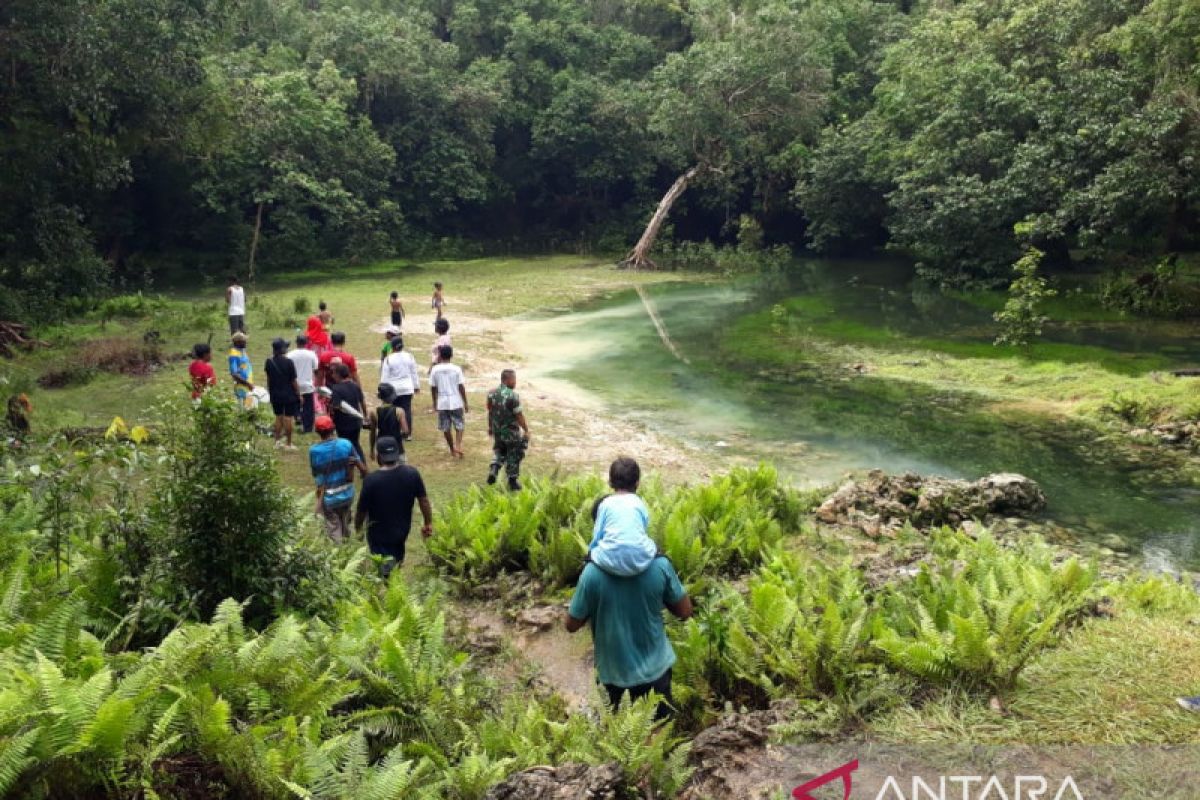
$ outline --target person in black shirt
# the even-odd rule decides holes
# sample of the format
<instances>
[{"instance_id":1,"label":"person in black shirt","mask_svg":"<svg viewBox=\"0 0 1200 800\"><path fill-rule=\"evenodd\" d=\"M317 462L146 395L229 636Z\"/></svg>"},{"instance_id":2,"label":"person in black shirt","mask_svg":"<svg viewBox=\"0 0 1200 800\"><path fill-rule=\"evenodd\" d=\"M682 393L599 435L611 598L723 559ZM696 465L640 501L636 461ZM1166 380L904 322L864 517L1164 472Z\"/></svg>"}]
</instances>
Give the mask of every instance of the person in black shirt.
<instances>
[{"instance_id":1,"label":"person in black shirt","mask_svg":"<svg viewBox=\"0 0 1200 800\"><path fill-rule=\"evenodd\" d=\"M347 364L333 364L330 377L337 382L330 387L329 407L333 417L338 438L349 439L361 461L367 463L361 447L360 436L365 418L365 398L360 386L351 379L351 370Z\"/></svg>"},{"instance_id":2,"label":"person in black shirt","mask_svg":"<svg viewBox=\"0 0 1200 800\"><path fill-rule=\"evenodd\" d=\"M275 418L273 433L276 447L283 447L288 450L295 450L293 443L294 421L300 410L300 394L295 365L286 355L288 344L285 340L278 338L272 342L273 356L267 361L265 369L268 381L268 389L272 408Z\"/></svg>"},{"instance_id":3,"label":"person in black shirt","mask_svg":"<svg viewBox=\"0 0 1200 800\"><path fill-rule=\"evenodd\" d=\"M355 518L355 529L361 531L364 521L369 520L366 539L371 553L385 558L380 569L385 579L395 568L404 562L406 541L410 532L414 502L419 504L423 518L422 536L427 538L432 535L432 510L421 476L415 468L399 464L400 450L398 441L393 436L383 436L376 441L375 452L380 469L365 478L358 502Z\"/></svg>"},{"instance_id":4,"label":"person in black shirt","mask_svg":"<svg viewBox=\"0 0 1200 800\"><path fill-rule=\"evenodd\" d=\"M392 404L396 396L394 387L388 383L381 383L378 389L378 396L383 404L370 412L369 418L366 424L370 432L369 436L370 448L375 452L377 439L386 436L394 437L399 444L399 463L406 463L403 443L409 432L404 410Z\"/></svg>"}]
</instances>

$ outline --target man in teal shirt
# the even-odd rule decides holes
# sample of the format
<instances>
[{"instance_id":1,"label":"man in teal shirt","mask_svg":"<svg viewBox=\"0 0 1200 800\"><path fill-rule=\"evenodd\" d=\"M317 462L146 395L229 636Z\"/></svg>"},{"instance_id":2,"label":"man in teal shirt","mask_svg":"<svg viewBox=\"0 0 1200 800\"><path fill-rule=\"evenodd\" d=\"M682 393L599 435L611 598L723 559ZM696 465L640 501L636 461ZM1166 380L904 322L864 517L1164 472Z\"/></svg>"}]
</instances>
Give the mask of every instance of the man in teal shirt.
<instances>
[{"instance_id":1,"label":"man in teal shirt","mask_svg":"<svg viewBox=\"0 0 1200 800\"><path fill-rule=\"evenodd\" d=\"M573 633L590 621L593 634L597 672L615 709L626 690L633 701L654 691L664 698L657 711L656 718L662 719L669 715L671 672L676 657L665 632L662 610L666 608L683 621L692 615L692 603L669 560L659 555L643 573L631 576L613 576L590 563L585 566L569 606L566 629Z\"/></svg>"}]
</instances>

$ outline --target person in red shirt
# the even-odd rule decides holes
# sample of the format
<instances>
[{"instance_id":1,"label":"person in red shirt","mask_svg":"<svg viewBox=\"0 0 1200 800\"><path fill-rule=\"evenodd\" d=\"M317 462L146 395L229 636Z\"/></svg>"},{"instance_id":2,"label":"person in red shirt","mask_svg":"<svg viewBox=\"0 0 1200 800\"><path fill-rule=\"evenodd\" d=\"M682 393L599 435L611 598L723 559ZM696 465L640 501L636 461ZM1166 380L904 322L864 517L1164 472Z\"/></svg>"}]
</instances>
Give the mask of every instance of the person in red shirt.
<instances>
[{"instance_id":1,"label":"person in red shirt","mask_svg":"<svg viewBox=\"0 0 1200 800\"><path fill-rule=\"evenodd\" d=\"M336 381L329 381L329 368L331 364L338 363L346 364L350 371L350 380L361 385L355 358L344 350L346 337L343 331L331 334L332 347L319 355L319 366L326 379L327 383L332 384Z\"/></svg>"},{"instance_id":2,"label":"person in red shirt","mask_svg":"<svg viewBox=\"0 0 1200 800\"><path fill-rule=\"evenodd\" d=\"M199 399L203 393L216 384L216 377L213 367L211 366L212 354L211 347L207 344L201 343L195 345L193 349L193 360L189 367L189 373L192 383L192 392L191 396L193 400Z\"/></svg>"},{"instance_id":3,"label":"person in red shirt","mask_svg":"<svg viewBox=\"0 0 1200 800\"><path fill-rule=\"evenodd\" d=\"M319 355L330 346L329 335L318 315L312 315L307 320L307 329L305 334L309 341L310 348Z\"/></svg>"}]
</instances>

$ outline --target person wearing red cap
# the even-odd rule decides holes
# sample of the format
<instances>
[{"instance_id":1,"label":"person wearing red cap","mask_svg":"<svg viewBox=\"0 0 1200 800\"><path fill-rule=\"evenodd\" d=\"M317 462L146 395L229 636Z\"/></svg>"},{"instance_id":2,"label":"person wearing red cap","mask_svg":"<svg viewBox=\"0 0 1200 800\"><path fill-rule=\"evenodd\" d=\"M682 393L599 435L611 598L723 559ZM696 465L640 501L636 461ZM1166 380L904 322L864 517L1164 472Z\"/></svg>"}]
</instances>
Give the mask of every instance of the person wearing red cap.
<instances>
[{"instance_id":1,"label":"person wearing red cap","mask_svg":"<svg viewBox=\"0 0 1200 800\"><path fill-rule=\"evenodd\" d=\"M324 519L327 533L337 544L347 539L350 534L351 511L355 495L352 468L357 469L364 478L367 474L366 466L358 456L353 446L348 440L337 437L333 418L323 415L315 421L315 429L321 440L310 448L309 455L310 465L317 489L316 513Z\"/></svg>"}]
</instances>

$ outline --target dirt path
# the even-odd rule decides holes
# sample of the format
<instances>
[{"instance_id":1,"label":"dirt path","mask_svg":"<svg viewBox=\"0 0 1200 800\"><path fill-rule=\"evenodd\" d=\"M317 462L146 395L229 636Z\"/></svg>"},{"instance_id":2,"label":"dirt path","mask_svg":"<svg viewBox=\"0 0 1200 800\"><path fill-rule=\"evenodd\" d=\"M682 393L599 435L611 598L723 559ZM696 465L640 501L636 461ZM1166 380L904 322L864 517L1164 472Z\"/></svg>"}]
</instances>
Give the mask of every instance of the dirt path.
<instances>
[{"instance_id":1,"label":"dirt path","mask_svg":"<svg viewBox=\"0 0 1200 800\"><path fill-rule=\"evenodd\" d=\"M516 672L522 672L521 667L532 667L545 687L555 692L564 699L571 711L580 711L591 704L595 689L595 676L591 637L586 633L568 634L557 619L550 628L543 630L509 620L488 603L463 603L460 608L467 621L468 630L480 631L507 643L516 655L519 663L514 665Z\"/></svg>"},{"instance_id":2,"label":"dirt path","mask_svg":"<svg viewBox=\"0 0 1200 800\"><path fill-rule=\"evenodd\" d=\"M657 472L670 481L707 479L714 472L701 451L613 415L599 403L565 381L522 375L522 367L535 362L537 355L521 348L511 334L522 324L520 319L487 317L462 309L471 303L461 300L454 316L452 330L458 359L472 384L489 385L508 366L518 371L519 391L524 401L534 442L529 455L536 465L572 472L602 470L618 455L634 455L646 470ZM410 346L419 364L427 363L428 336L417 334ZM383 318L369 330L381 336L388 324Z\"/></svg>"}]
</instances>

